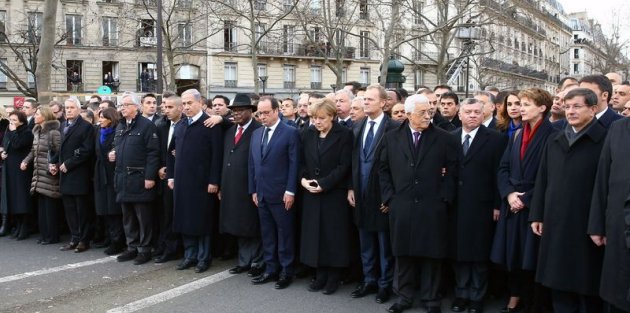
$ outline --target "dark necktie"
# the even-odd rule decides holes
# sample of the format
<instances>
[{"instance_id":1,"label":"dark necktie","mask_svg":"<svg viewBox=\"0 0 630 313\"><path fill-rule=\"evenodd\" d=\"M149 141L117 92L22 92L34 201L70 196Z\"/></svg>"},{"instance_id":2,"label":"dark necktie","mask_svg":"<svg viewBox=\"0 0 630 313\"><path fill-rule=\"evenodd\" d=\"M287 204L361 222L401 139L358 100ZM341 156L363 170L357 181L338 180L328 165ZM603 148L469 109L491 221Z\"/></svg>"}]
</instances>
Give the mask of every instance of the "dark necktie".
<instances>
[{"instance_id":1,"label":"dark necktie","mask_svg":"<svg viewBox=\"0 0 630 313\"><path fill-rule=\"evenodd\" d=\"M466 134L464 138L465 138L462 148L463 148L463 154L466 155L469 149L470 145L470 140L471 136L468 134Z\"/></svg>"},{"instance_id":2,"label":"dark necktie","mask_svg":"<svg viewBox=\"0 0 630 313\"><path fill-rule=\"evenodd\" d=\"M234 144L236 145L240 140L242 136L243 132L243 128L244 127L240 126L238 127L238 131L234 139Z\"/></svg>"},{"instance_id":3,"label":"dark necktie","mask_svg":"<svg viewBox=\"0 0 630 313\"><path fill-rule=\"evenodd\" d=\"M419 142L421 134L420 132L413 132L413 140L414 148L417 149L419 145Z\"/></svg>"},{"instance_id":4,"label":"dark necktie","mask_svg":"<svg viewBox=\"0 0 630 313\"><path fill-rule=\"evenodd\" d=\"M363 152L366 157L369 154L372 144L374 137L374 129L375 121L369 121L370 125L370 127L364 143Z\"/></svg>"},{"instance_id":5,"label":"dark necktie","mask_svg":"<svg viewBox=\"0 0 630 313\"><path fill-rule=\"evenodd\" d=\"M261 149L263 157L265 155L268 144L269 138L269 133L271 129L269 128L265 128L262 140L262 141Z\"/></svg>"},{"instance_id":6,"label":"dark necktie","mask_svg":"<svg viewBox=\"0 0 630 313\"><path fill-rule=\"evenodd\" d=\"M187 121L189 126L193 123L193 119L189 117L188 119L187 117Z\"/></svg>"},{"instance_id":7,"label":"dark necktie","mask_svg":"<svg viewBox=\"0 0 630 313\"><path fill-rule=\"evenodd\" d=\"M72 125L70 122L67 122L67 123L63 130L64 134L65 135L66 135Z\"/></svg>"}]
</instances>

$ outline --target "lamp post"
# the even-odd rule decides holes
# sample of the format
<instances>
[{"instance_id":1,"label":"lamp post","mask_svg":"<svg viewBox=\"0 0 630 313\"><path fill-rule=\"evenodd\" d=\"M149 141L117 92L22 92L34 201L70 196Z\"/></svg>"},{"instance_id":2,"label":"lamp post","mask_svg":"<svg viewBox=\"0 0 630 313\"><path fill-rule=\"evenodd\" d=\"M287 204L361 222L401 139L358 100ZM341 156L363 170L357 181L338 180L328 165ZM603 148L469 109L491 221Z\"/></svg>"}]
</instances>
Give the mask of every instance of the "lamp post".
<instances>
[{"instance_id":1,"label":"lamp post","mask_svg":"<svg viewBox=\"0 0 630 313\"><path fill-rule=\"evenodd\" d=\"M162 12L162 0L157 0L157 22L156 29L155 34L156 32L157 50L156 66L157 74L157 93L161 96L163 89L163 83L162 79L163 69L163 47L162 40L163 42L162 33L162 23L163 19Z\"/></svg>"},{"instance_id":2,"label":"lamp post","mask_svg":"<svg viewBox=\"0 0 630 313\"><path fill-rule=\"evenodd\" d=\"M332 89L334 94L335 91L336 93L336 88L337 88L336 84L331 84L330 86Z\"/></svg>"},{"instance_id":3,"label":"lamp post","mask_svg":"<svg viewBox=\"0 0 630 313\"><path fill-rule=\"evenodd\" d=\"M465 96L466 98L469 97L469 91L470 83L469 85L470 67L470 57L472 53L475 48L475 40L479 39L479 31L478 27L475 22L467 22L459 25L459 29L456 36L459 39L463 41L464 49L466 55L466 59Z\"/></svg>"},{"instance_id":4,"label":"lamp post","mask_svg":"<svg viewBox=\"0 0 630 313\"><path fill-rule=\"evenodd\" d=\"M262 83L262 88L263 90L262 94L265 95L266 83L266 82L268 78L268 76L260 76L259 79L260 79Z\"/></svg>"}]
</instances>

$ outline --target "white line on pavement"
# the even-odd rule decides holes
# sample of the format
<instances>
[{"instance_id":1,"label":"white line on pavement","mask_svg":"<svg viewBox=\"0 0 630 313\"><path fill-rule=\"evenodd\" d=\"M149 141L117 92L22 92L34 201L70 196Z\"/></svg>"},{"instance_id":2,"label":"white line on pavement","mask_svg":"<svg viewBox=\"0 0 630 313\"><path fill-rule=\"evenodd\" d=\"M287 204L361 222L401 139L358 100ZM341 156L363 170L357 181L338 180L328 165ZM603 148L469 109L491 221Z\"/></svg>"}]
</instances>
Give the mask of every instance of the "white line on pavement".
<instances>
[{"instance_id":1,"label":"white line on pavement","mask_svg":"<svg viewBox=\"0 0 630 313\"><path fill-rule=\"evenodd\" d=\"M107 313L128 313L137 311L174 298L202 288L212 284L234 276L234 274L230 274L228 270L226 270L181 286L157 294L125 305L108 310Z\"/></svg>"},{"instance_id":2,"label":"white line on pavement","mask_svg":"<svg viewBox=\"0 0 630 313\"><path fill-rule=\"evenodd\" d=\"M10 282L27 278L37 276L49 274L71 269L79 268L96 264L106 263L114 260L115 256L113 257L107 257L99 259L64 265L56 267L51 268L47 268L35 271L29 272L3 277L0 278L0 283Z\"/></svg>"}]
</instances>

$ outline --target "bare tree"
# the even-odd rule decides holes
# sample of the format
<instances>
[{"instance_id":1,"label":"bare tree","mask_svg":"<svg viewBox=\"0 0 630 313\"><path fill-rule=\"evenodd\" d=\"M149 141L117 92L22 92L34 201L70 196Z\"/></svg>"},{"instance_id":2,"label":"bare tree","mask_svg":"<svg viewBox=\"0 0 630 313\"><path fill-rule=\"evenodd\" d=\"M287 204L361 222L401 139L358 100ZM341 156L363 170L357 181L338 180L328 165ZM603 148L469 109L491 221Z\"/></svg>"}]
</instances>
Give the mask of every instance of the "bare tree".
<instances>
[{"instance_id":1,"label":"bare tree","mask_svg":"<svg viewBox=\"0 0 630 313\"><path fill-rule=\"evenodd\" d=\"M46 0L44 5L42 29L41 32L42 36L39 40L39 48L36 57L35 79L36 85L36 91L39 96L38 100L43 103L48 103L51 98L49 93L51 92L51 71L54 52L54 47L55 43L54 38L55 34L56 16L58 0Z\"/></svg>"}]
</instances>

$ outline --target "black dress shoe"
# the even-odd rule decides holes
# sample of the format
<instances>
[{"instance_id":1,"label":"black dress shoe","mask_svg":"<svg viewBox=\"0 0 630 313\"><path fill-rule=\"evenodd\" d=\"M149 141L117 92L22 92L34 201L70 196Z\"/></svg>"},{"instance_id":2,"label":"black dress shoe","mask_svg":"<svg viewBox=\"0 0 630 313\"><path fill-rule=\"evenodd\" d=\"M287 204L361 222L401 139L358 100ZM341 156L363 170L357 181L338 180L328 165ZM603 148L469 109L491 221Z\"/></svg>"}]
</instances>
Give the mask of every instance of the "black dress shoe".
<instances>
[{"instance_id":1,"label":"black dress shoe","mask_svg":"<svg viewBox=\"0 0 630 313\"><path fill-rule=\"evenodd\" d=\"M523 311L524 307L523 304L522 306L520 301L514 308L504 307L499 311L502 313L514 313Z\"/></svg>"},{"instance_id":2,"label":"black dress shoe","mask_svg":"<svg viewBox=\"0 0 630 313\"><path fill-rule=\"evenodd\" d=\"M269 273L265 273L263 274L258 276L251 280L252 284L257 285L265 284L269 282L274 281L278 279L278 275L276 274Z\"/></svg>"},{"instance_id":3,"label":"black dress shoe","mask_svg":"<svg viewBox=\"0 0 630 313\"><path fill-rule=\"evenodd\" d=\"M391 295L390 288L379 288L375 301L380 304L385 303L389 300Z\"/></svg>"},{"instance_id":4,"label":"black dress shoe","mask_svg":"<svg viewBox=\"0 0 630 313\"><path fill-rule=\"evenodd\" d=\"M378 287L376 285L372 284L365 283L361 283L351 294L352 299L353 298L361 298L367 295L375 293L378 291Z\"/></svg>"},{"instance_id":5,"label":"black dress shoe","mask_svg":"<svg viewBox=\"0 0 630 313\"><path fill-rule=\"evenodd\" d=\"M121 255L117 256L117 261L120 262L124 262L133 260L137 257L138 253L137 251L133 250L128 250L124 252Z\"/></svg>"},{"instance_id":6,"label":"black dress shoe","mask_svg":"<svg viewBox=\"0 0 630 313\"><path fill-rule=\"evenodd\" d=\"M139 265L144 264L150 261L151 259L151 253L149 252L141 252L143 253L138 253L138 254L134 260L133 263L135 265Z\"/></svg>"},{"instance_id":7,"label":"black dress shoe","mask_svg":"<svg viewBox=\"0 0 630 313\"><path fill-rule=\"evenodd\" d=\"M195 268L195 273L202 273L208 270L210 266L210 264L209 262L201 261L203 262L199 262Z\"/></svg>"},{"instance_id":8,"label":"black dress shoe","mask_svg":"<svg viewBox=\"0 0 630 313\"><path fill-rule=\"evenodd\" d=\"M482 313L483 311L483 304L482 302L472 301L470 303L468 312L471 313Z\"/></svg>"},{"instance_id":9,"label":"black dress shoe","mask_svg":"<svg viewBox=\"0 0 630 313\"><path fill-rule=\"evenodd\" d=\"M154 261L154 263L160 264L161 263L165 263L169 261L176 260L176 256L173 252L172 254L168 253L165 253L160 256L157 257Z\"/></svg>"},{"instance_id":10,"label":"black dress shoe","mask_svg":"<svg viewBox=\"0 0 630 313\"><path fill-rule=\"evenodd\" d=\"M387 311L391 313L400 313L412 307L410 306L412 305L406 304L395 303L390 308L389 307Z\"/></svg>"},{"instance_id":11,"label":"black dress shoe","mask_svg":"<svg viewBox=\"0 0 630 313\"><path fill-rule=\"evenodd\" d=\"M232 274L240 274L249 270L251 268L243 266L238 266L238 265L234 267L230 269L229 268L229 273Z\"/></svg>"},{"instance_id":12,"label":"black dress shoe","mask_svg":"<svg viewBox=\"0 0 630 313\"><path fill-rule=\"evenodd\" d=\"M311 292L316 292L321 290L325 287L326 283L326 280L322 280L312 280L307 289L307 290Z\"/></svg>"},{"instance_id":13,"label":"black dress shoe","mask_svg":"<svg viewBox=\"0 0 630 313\"><path fill-rule=\"evenodd\" d=\"M192 259L184 259L183 261L178 264L176 269L179 270L185 270L194 266L197 264L197 261Z\"/></svg>"},{"instance_id":14,"label":"black dress shoe","mask_svg":"<svg viewBox=\"0 0 630 313\"><path fill-rule=\"evenodd\" d=\"M441 313L441 308L439 307L428 307L427 309L427 313Z\"/></svg>"},{"instance_id":15,"label":"black dress shoe","mask_svg":"<svg viewBox=\"0 0 630 313\"><path fill-rule=\"evenodd\" d=\"M456 312L463 312L467 309L468 305L468 301L466 299L460 298L455 298L451 306L451 311Z\"/></svg>"},{"instance_id":16,"label":"black dress shoe","mask_svg":"<svg viewBox=\"0 0 630 313\"><path fill-rule=\"evenodd\" d=\"M329 280L331 279L329 279L325 286L323 291L321 292L325 295L330 295L334 294L337 290L339 286L340 283L338 279Z\"/></svg>"},{"instance_id":17,"label":"black dress shoe","mask_svg":"<svg viewBox=\"0 0 630 313\"><path fill-rule=\"evenodd\" d=\"M87 244L83 242L79 242L77 246L74 251L76 253L80 253L85 251L89 249L89 244Z\"/></svg>"},{"instance_id":18,"label":"black dress shoe","mask_svg":"<svg viewBox=\"0 0 630 313\"><path fill-rule=\"evenodd\" d=\"M72 242L69 243L60 247L60 251L65 251L74 250L77 246L79 244Z\"/></svg>"},{"instance_id":19,"label":"black dress shoe","mask_svg":"<svg viewBox=\"0 0 630 313\"><path fill-rule=\"evenodd\" d=\"M110 244L104 251L105 254L110 256L115 255L122 253L125 249L125 246L121 244L112 243L114 244Z\"/></svg>"},{"instance_id":20,"label":"black dress shoe","mask_svg":"<svg viewBox=\"0 0 630 313\"><path fill-rule=\"evenodd\" d=\"M288 287L292 282L293 278L292 277L285 274L281 274L279 278L275 285L275 289L284 289Z\"/></svg>"},{"instance_id":21,"label":"black dress shoe","mask_svg":"<svg viewBox=\"0 0 630 313\"><path fill-rule=\"evenodd\" d=\"M102 241L97 241L93 242L93 246L96 248L105 248L111 245L109 240L104 240Z\"/></svg>"},{"instance_id":22,"label":"black dress shoe","mask_svg":"<svg viewBox=\"0 0 630 313\"><path fill-rule=\"evenodd\" d=\"M264 272L264 268L261 266L255 266L250 268L247 274L248 277L257 277L263 274Z\"/></svg>"}]
</instances>

